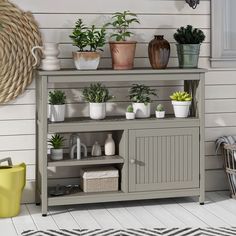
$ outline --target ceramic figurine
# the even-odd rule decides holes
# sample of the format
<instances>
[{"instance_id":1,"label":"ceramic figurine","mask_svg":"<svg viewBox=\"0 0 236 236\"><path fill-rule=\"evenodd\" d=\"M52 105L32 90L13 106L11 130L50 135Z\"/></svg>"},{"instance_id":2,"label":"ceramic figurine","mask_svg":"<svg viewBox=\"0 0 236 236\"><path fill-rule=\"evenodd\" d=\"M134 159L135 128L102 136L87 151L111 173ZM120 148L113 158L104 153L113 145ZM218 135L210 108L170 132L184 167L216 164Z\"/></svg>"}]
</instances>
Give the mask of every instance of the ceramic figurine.
<instances>
[{"instance_id":1,"label":"ceramic figurine","mask_svg":"<svg viewBox=\"0 0 236 236\"><path fill-rule=\"evenodd\" d=\"M92 149L91 155L94 156L101 156L102 154L101 147L97 141L96 141L93 146Z\"/></svg>"},{"instance_id":2,"label":"ceramic figurine","mask_svg":"<svg viewBox=\"0 0 236 236\"><path fill-rule=\"evenodd\" d=\"M105 142L105 155L110 156L115 155L115 143L112 137L112 134L111 133L107 135L107 138Z\"/></svg>"}]
</instances>

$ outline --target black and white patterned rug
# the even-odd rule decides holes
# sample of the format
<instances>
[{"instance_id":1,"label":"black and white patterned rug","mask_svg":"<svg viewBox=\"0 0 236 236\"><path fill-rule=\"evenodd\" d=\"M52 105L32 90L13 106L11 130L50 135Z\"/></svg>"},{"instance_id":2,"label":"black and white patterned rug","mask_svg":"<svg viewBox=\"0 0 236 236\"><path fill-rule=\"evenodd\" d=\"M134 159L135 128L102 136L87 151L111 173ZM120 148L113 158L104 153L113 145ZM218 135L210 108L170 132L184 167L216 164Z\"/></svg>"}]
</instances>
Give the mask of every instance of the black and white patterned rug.
<instances>
[{"instance_id":1,"label":"black and white patterned rug","mask_svg":"<svg viewBox=\"0 0 236 236\"><path fill-rule=\"evenodd\" d=\"M85 229L79 230L81 229L68 230L64 229L58 230L36 231L30 230L22 232L22 236L217 236L215 235L224 236L236 236L236 227L229 228L221 227L219 228L172 228L168 229L164 228L144 229L145 228L135 229L97 229L91 230Z\"/></svg>"}]
</instances>

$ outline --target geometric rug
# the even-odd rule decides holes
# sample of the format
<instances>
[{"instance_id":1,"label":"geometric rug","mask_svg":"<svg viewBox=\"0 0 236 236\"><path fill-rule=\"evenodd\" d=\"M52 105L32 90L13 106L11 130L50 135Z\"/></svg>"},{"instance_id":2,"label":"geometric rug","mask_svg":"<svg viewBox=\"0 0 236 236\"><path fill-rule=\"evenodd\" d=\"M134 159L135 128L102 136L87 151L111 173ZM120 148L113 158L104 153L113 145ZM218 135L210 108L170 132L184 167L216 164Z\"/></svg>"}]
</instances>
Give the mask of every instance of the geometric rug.
<instances>
[{"instance_id":1,"label":"geometric rug","mask_svg":"<svg viewBox=\"0 0 236 236\"><path fill-rule=\"evenodd\" d=\"M225 227L221 227L219 228L168 228L170 229L164 228L159 228L147 229L143 228L137 229L95 229L91 230L85 229L79 229L67 230L68 229L55 230L37 231L31 230L25 231L20 235L25 236L236 236L236 227L227 228Z\"/></svg>"}]
</instances>

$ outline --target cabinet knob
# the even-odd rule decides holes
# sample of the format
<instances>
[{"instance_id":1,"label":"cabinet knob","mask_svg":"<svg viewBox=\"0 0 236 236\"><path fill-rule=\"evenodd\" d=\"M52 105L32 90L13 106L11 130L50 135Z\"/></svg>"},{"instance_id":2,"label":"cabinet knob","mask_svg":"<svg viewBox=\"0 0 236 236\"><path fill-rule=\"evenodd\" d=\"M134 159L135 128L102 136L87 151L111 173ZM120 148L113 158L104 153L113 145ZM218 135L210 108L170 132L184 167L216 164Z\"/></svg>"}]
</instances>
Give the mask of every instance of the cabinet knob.
<instances>
[{"instance_id":1,"label":"cabinet knob","mask_svg":"<svg viewBox=\"0 0 236 236\"><path fill-rule=\"evenodd\" d=\"M130 162L131 164L135 164L135 159L131 159Z\"/></svg>"}]
</instances>

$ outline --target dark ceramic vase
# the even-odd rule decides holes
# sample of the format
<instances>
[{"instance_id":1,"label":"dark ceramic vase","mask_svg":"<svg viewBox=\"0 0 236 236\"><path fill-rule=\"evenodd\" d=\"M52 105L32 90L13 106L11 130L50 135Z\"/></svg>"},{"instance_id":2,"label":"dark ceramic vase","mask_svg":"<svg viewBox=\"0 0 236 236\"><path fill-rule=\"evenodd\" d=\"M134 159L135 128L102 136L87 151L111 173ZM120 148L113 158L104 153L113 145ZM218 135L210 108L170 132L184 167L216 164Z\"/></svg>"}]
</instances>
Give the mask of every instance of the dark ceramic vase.
<instances>
[{"instance_id":1,"label":"dark ceramic vase","mask_svg":"<svg viewBox=\"0 0 236 236\"><path fill-rule=\"evenodd\" d=\"M170 45L168 41L164 39L164 36L162 35L155 35L153 39L149 42L148 49L149 60L151 65L153 69L165 69L167 66L169 60L170 54Z\"/></svg>"}]
</instances>

